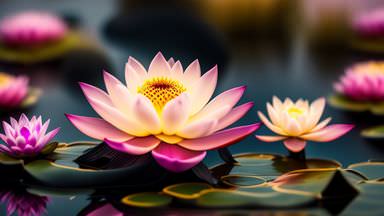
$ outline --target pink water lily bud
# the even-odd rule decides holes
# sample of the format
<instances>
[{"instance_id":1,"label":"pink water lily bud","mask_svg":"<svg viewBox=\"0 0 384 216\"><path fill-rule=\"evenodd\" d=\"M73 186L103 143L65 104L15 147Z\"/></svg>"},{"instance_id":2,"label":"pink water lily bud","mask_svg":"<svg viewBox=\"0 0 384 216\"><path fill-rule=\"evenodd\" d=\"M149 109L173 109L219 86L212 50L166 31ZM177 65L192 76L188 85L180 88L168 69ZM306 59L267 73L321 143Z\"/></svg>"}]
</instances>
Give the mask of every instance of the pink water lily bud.
<instances>
[{"instance_id":1,"label":"pink water lily bud","mask_svg":"<svg viewBox=\"0 0 384 216\"><path fill-rule=\"evenodd\" d=\"M218 73L217 65L203 75L201 73L199 61L195 60L184 70L180 62L173 59L167 61L162 54L158 53L152 61L148 69L131 56L125 66L125 74L126 84L122 83L109 73L104 72L104 79L107 92L93 86L83 83L79 83L88 101L94 110L102 117L100 118L86 117L68 114L67 118L83 133L98 140L103 140L114 149L134 155L141 155L150 152L156 161L165 168L174 172L181 172L192 168L204 159L206 155L206 151L221 148L235 143L258 129L260 125L256 124L225 129L244 116L253 105L253 103L247 103L236 106L245 91L245 86L230 89L210 100L216 87Z\"/></svg>"},{"instance_id":2,"label":"pink water lily bud","mask_svg":"<svg viewBox=\"0 0 384 216\"><path fill-rule=\"evenodd\" d=\"M25 76L14 76L4 73L0 73L0 108L11 108L18 107L26 97L28 93L29 89L29 78Z\"/></svg>"},{"instance_id":3,"label":"pink water lily bud","mask_svg":"<svg viewBox=\"0 0 384 216\"><path fill-rule=\"evenodd\" d=\"M45 43L59 40L65 36L68 30L66 23L59 17L53 14L48 12L38 11L26 11L7 16L0 20L0 41L6 44L17 45L33 45Z\"/></svg>"},{"instance_id":4,"label":"pink water lily bud","mask_svg":"<svg viewBox=\"0 0 384 216\"><path fill-rule=\"evenodd\" d=\"M338 124L328 125L332 119L327 117L324 121L320 121L326 102L324 98L319 98L310 104L307 100L298 99L295 103L290 98L286 98L283 103L278 97L273 97L273 104L267 103L267 108L269 119L261 112L259 110L258 114L263 123L272 131L278 135L272 136L257 135L256 137L260 140L266 142L270 142L283 141L286 148L293 152L301 152L305 147L307 141L324 142L328 142L336 139L343 135L352 129L355 126L348 124Z\"/></svg>"},{"instance_id":5,"label":"pink water lily bud","mask_svg":"<svg viewBox=\"0 0 384 216\"><path fill-rule=\"evenodd\" d=\"M361 101L384 101L384 62L378 61L371 61L369 62L359 63L347 68L345 74L341 76L340 81L334 84L335 90L340 94L352 100Z\"/></svg>"},{"instance_id":6,"label":"pink water lily bud","mask_svg":"<svg viewBox=\"0 0 384 216\"><path fill-rule=\"evenodd\" d=\"M19 158L20 157L32 157L38 155L43 149L54 137L59 131L59 127L47 133L48 128L50 120L47 120L43 125L41 115L37 119L35 115L29 120L25 114L22 114L18 121L11 117L10 120L10 124L4 121L3 122L3 126L4 134L0 133L0 137L6 144L0 144L0 151L8 155Z\"/></svg>"},{"instance_id":7,"label":"pink water lily bud","mask_svg":"<svg viewBox=\"0 0 384 216\"><path fill-rule=\"evenodd\" d=\"M380 9L376 9L373 11L369 11L358 16L353 20L353 24L352 26L355 31L361 36L366 37L373 37L375 38L380 37L384 37L384 8L378 8Z\"/></svg>"}]
</instances>

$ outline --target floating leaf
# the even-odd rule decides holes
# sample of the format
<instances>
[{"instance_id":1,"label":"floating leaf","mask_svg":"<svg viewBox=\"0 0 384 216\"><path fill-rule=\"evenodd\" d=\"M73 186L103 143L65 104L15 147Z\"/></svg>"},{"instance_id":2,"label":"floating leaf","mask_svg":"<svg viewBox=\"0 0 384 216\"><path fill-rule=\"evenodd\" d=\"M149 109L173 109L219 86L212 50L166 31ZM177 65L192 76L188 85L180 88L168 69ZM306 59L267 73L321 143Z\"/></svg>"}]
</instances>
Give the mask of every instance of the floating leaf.
<instances>
[{"instance_id":1,"label":"floating leaf","mask_svg":"<svg viewBox=\"0 0 384 216\"><path fill-rule=\"evenodd\" d=\"M246 176L257 176L267 180L272 180L284 173L286 173L294 170L316 168L337 168L341 166L338 162L329 160L315 159L308 159L303 162L302 160L297 160L290 158L277 155L265 154L241 154L234 156L238 163L236 164L229 164L225 163L214 167L212 170L215 176L235 175Z\"/></svg>"},{"instance_id":2,"label":"floating leaf","mask_svg":"<svg viewBox=\"0 0 384 216\"><path fill-rule=\"evenodd\" d=\"M378 126L372 127L362 130L361 135L366 138L373 139L384 139L384 125L382 125Z\"/></svg>"},{"instance_id":3,"label":"floating leaf","mask_svg":"<svg viewBox=\"0 0 384 216\"><path fill-rule=\"evenodd\" d=\"M272 188L277 191L288 193L296 194L309 195L313 195L320 198L322 197L355 196L358 192L354 187L344 175L340 169L328 168L330 169L310 169L293 171L283 175L278 178L271 183Z\"/></svg>"},{"instance_id":4,"label":"floating leaf","mask_svg":"<svg viewBox=\"0 0 384 216\"><path fill-rule=\"evenodd\" d=\"M57 147L58 146L58 142L53 142L48 144L42 149L41 153L45 155L52 153Z\"/></svg>"},{"instance_id":5,"label":"floating leaf","mask_svg":"<svg viewBox=\"0 0 384 216\"><path fill-rule=\"evenodd\" d=\"M370 103L362 102L358 102L350 100L343 96L339 95L333 95L328 98L328 101L331 106L345 110L353 111L358 112L368 111L370 109L371 105Z\"/></svg>"},{"instance_id":6,"label":"floating leaf","mask_svg":"<svg viewBox=\"0 0 384 216\"><path fill-rule=\"evenodd\" d=\"M213 187L208 184L202 183L180 183L182 184L177 184L166 187L163 190L164 193L181 199L195 199L199 197L201 192L207 189L211 189Z\"/></svg>"},{"instance_id":7,"label":"floating leaf","mask_svg":"<svg viewBox=\"0 0 384 216\"><path fill-rule=\"evenodd\" d=\"M7 155L3 153L0 153L0 164L5 165L19 165L23 163L23 160L21 159L14 158Z\"/></svg>"},{"instance_id":8,"label":"floating leaf","mask_svg":"<svg viewBox=\"0 0 384 216\"><path fill-rule=\"evenodd\" d=\"M169 205L172 201L172 197L169 196L165 194L159 193L147 192L143 192L145 193L138 193L126 196L121 200L124 204L136 207L161 207Z\"/></svg>"},{"instance_id":9,"label":"floating leaf","mask_svg":"<svg viewBox=\"0 0 384 216\"><path fill-rule=\"evenodd\" d=\"M348 169L356 171L364 176L369 180L378 179L384 178L384 162L361 162L363 163L358 163L348 166Z\"/></svg>"},{"instance_id":10,"label":"floating leaf","mask_svg":"<svg viewBox=\"0 0 384 216\"><path fill-rule=\"evenodd\" d=\"M306 205L315 201L315 198L312 196L308 196L276 192L270 193L252 193L232 190L224 189L212 189L208 190L205 190L201 196L197 200L197 205L205 207L220 208L247 207L259 207L276 208L289 207L302 206Z\"/></svg>"},{"instance_id":11,"label":"floating leaf","mask_svg":"<svg viewBox=\"0 0 384 216\"><path fill-rule=\"evenodd\" d=\"M252 187L259 186L265 183L266 181L266 180L260 177L254 176L250 176L232 175L221 176L221 181L225 184L230 186L242 188L248 187Z\"/></svg>"}]
</instances>

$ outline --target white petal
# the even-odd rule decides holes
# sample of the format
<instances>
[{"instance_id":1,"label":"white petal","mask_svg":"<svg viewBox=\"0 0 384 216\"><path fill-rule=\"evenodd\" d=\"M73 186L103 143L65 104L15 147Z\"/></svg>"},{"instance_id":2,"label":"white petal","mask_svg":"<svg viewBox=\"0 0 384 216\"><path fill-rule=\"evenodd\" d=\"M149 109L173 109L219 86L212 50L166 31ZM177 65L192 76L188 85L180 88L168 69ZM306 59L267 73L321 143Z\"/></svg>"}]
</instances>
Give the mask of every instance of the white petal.
<instances>
[{"instance_id":1,"label":"white petal","mask_svg":"<svg viewBox=\"0 0 384 216\"><path fill-rule=\"evenodd\" d=\"M199 79L201 75L201 71L199 62L197 59L191 63L186 69L183 76L183 82L187 84L189 86L193 86Z\"/></svg>"},{"instance_id":2,"label":"white petal","mask_svg":"<svg viewBox=\"0 0 384 216\"><path fill-rule=\"evenodd\" d=\"M167 61L164 57L161 52L160 53L159 51L150 64L148 71L148 76L151 77L157 77L168 76L170 75L170 71L171 69Z\"/></svg>"},{"instance_id":3,"label":"white petal","mask_svg":"<svg viewBox=\"0 0 384 216\"><path fill-rule=\"evenodd\" d=\"M207 103L210 99L213 94L216 87L217 81L217 77L218 73L217 69L217 65L210 70L202 76L196 84L196 86L191 92L191 102L192 104L191 115L195 114L203 108Z\"/></svg>"},{"instance_id":4,"label":"white petal","mask_svg":"<svg viewBox=\"0 0 384 216\"><path fill-rule=\"evenodd\" d=\"M181 137L189 139L197 138L205 136L213 129L217 122L217 120L213 120L207 119L207 120L195 122L196 123L189 124L181 130L178 132L176 134Z\"/></svg>"},{"instance_id":5,"label":"white petal","mask_svg":"<svg viewBox=\"0 0 384 216\"><path fill-rule=\"evenodd\" d=\"M131 65L127 64L126 65L125 74L126 84L128 89L132 92L137 92L138 87L144 82L145 78L146 77L140 77L138 73L133 69Z\"/></svg>"},{"instance_id":6,"label":"white petal","mask_svg":"<svg viewBox=\"0 0 384 216\"><path fill-rule=\"evenodd\" d=\"M153 134L157 134L161 132L161 125L160 120L156 111L151 101L146 97L140 94L138 94L136 98L136 100L133 106L133 113L136 118L138 123L143 126L146 130Z\"/></svg>"},{"instance_id":7,"label":"white petal","mask_svg":"<svg viewBox=\"0 0 384 216\"><path fill-rule=\"evenodd\" d=\"M264 115L264 114L259 111L258 113L259 117L264 124L271 130L276 133L282 135L287 135L282 129L272 124Z\"/></svg>"},{"instance_id":8,"label":"white petal","mask_svg":"<svg viewBox=\"0 0 384 216\"><path fill-rule=\"evenodd\" d=\"M188 93L184 93L170 101L164 106L162 114L163 128L163 133L167 134L168 135L172 135L178 131L187 121L190 107L190 102Z\"/></svg>"}]
</instances>

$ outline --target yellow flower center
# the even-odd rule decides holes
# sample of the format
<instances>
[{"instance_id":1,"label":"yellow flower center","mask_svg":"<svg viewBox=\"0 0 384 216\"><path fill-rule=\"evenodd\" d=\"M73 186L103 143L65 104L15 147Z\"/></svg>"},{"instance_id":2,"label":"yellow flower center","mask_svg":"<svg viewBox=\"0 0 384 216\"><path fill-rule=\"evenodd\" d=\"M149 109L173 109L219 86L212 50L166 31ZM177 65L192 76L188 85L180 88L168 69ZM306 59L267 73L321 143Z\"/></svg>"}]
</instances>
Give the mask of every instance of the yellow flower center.
<instances>
[{"instance_id":1,"label":"yellow flower center","mask_svg":"<svg viewBox=\"0 0 384 216\"><path fill-rule=\"evenodd\" d=\"M301 109L296 107L290 107L288 110L288 112L289 116L296 119L297 118L305 112Z\"/></svg>"},{"instance_id":2,"label":"yellow flower center","mask_svg":"<svg viewBox=\"0 0 384 216\"><path fill-rule=\"evenodd\" d=\"M10 82L11 78L11 76L5 73L1 73L0 71L0 86L4 86L8 84Z\"/></svg>"},{"instance_id":3,"label":"yellow flower center","mask_svg":"<svg viewBox=\"0 0 384 216\"><path fill-rule=\"evenodd\" d=\"M143 85L139 87L138 88L137 92L144 95L145 96L151 101L158 112L162 110L166 103L178 96L182 93L186 91L186 89L179 81L171 79L167 77L156 77L145 81Z\"/></svg>"}]
</instances>

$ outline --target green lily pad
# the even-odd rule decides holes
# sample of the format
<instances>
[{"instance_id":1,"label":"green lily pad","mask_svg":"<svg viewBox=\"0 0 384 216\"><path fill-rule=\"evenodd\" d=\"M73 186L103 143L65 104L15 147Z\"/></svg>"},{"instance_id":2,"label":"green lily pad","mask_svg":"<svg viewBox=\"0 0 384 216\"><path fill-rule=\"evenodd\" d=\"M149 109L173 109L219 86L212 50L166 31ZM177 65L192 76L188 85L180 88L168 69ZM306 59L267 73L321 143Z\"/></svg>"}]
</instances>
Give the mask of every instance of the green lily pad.
<instances>
[{"instance_id":1,"label":"green lily pad","mask_svg":"<svg viewBox=\"0 0 384 216\"><path fill-rule=\"evenodd\" d=\"M384 139L384 125L382 125L378 126L372 127L362 130L361 135L366 138L373 139Z\"/></svg>"},{"instance_id":2,"label":"green lily pad","mask_svg":"<svg viewBox=\"0 0 384 216\"><path fill-rule=\"evenodd\" d=\"M197 199L197 205L202 207L219 208L249 207L279 208L288 207L294 207L307 205L311 203L315 202L315 197L311 196L292 194L282 193L278 192L268 193L252 193L232 190L224 189L213 189L204 191L202 195Z\"/></svg>"},{"instance_id":3,"label":"green lily pad","mask_svg":"<svg viewBox=\"0 0 384 216\"><path fill-rule=\"evenodd\" d=\"M282 174L295 170L317 168L337 168L342 166L338 162L330 160L316 159L308 159L304 161L294 159L278 155L266 154L242 154L234 156L238 164L230 164L224 163L211 168L215 176L235 175L246 176L257 176L269 181L274 179Z\"/></svg>"},{"instance_id":4,"label":"green lily pad","mask_svg":"<svg viewBox=\"0 0 384 216\"><path fill-rule=\"evenodd\" d=\"M384 115L384 103L373 102L355 101L349 99L341 95L337 94L335 95L331 95L328 99L329 104L334 107L337 108L344 110L356 112L362 112L369 111L373 114L378 115Z\"/></svg>"},{"instance_id":5,"label":"green lily pad","mask_svg":"<svg viewBox=\"0 0 384 216\"><path fill-rule=\"evenodd\" d=\"M84 48L91 47L91 43L88 38L87 38L78 32L73 31L69 33L64 38L58 41L42 45L35 47L10 47L0 43L0 60L2 61L27 64L33 63L50 60L59 57L64 54L76 48Z\"/></svg>"},{"instance_id":6,"label":"green lily pad","mask_svg":"<svg viewBox=\"0 0 384 216\"><path fill-rule=\"evenodd\" d=\"M3 165L19 165L23 163L23 160L21 159L11 157L3 153L0 153L0 164Z\"/></svg>"},{"instance_id":7,"label":"green lily pad","mask_svg":"<svg viewBox=\"0 0 384 216\"><path fill-rule=\"evenodd\" d=\"M366 179L371 180L375 180L384 178L384 162L361 162L363 163L358 163L350 165L347 169L351 169L350 170L356 171L366 177Z\"/></svg>"},{"instance_id":8,"label":"green lily pad","mask_svg":"<svg viewBox=\"0 0 384 216\"><path fill-rule=\"evenodd\" d=\"M152 165L152 162L149 157L145 156L138 158L132 166L113 169L91 169L79 167L79 165L73 161L88 149L95 146L95 143L90 143L78 142L80 143L60 144L59 145L52 154L48 155L46 159L32 161L23 166L25 170L34 180L48 187L84 188L91 187L111 187L135 185L137 187L141 185L142 186L155 182L162 178L165 172L157 171L158 167ZM146 170L146 172L142 172L142 170Z\"/></svg>"},{"instance_id":9,"label":"green lily pad","mask_svg":"<svg viewBox=\"0 0 384 216\"><path fill-rule=\"evenodd\" d=\"M341 169L328 168L330 169L310 169L293 171L283 175L278 178L274 181L270 183L273 189L280 192L296 194L309 195L313 195L319 198L326 197L354 196L359 192L353 185L346 177Z\"/></svg>"},{"instance_id":10,"label":"green lily pad","mask_svg":"<svg viewBox=\"0 0 384 216\"><path fill-rule=\"evenodd\" d=\"M164 193L181 199L194 199L198 197L199 197L201 192L208 189L213 189L211 188L213 187L208 184L202 183L180 183L182 184L177 184L166 187L163 190Z\"/></svg>"},{"instance_id":11,"label":"green lily pad","mask_svg":"<svg viewBox=\"0 0 384 216\"><path fill-rule=\"evenodd\" d=\"M169 205L172 201L172 197L165 194L159 193L149 192L145 192L143 193L138 193L129 195L125 197L121 200L121 202L127 205L137 207L163 207Z\"/></svg>"},{"instance_id":12,"label":"green lily pad","mask_svg":"<svg viewBox=\"0 0 384 216\"><path fill-rule=\"evenodd\" d=\"M58 144L58 142L53 142L48 144L42 149L41 154L46 155L50 154L51 153L57 148Z\"/></svg>"},{"instance_id":13,"label":"green lily pad","mask_svg":"<svg viewBox=\"0 0 384 216\"><path fill-rule=\"evenodd\" d=\"M221 176L221 181L225 184L229 186L240 188L243 188L254 187L262 185L267 182L266 181L266 180L260 177L254 176L250 176L232 175Z\"/></svg>"}]
</instances>

